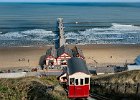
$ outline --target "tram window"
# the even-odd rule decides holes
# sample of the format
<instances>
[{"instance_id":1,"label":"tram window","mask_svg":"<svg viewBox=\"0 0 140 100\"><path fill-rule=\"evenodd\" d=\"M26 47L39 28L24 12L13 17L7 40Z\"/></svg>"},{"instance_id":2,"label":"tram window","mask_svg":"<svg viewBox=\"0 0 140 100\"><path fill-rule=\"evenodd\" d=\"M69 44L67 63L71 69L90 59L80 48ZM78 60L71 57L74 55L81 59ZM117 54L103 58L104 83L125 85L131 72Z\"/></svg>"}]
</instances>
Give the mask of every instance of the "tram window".
<instances>
[{"instance_id":1,"label":"tram window","mask_svg":"<svg viewBox=\"0 0 140 100\"><path fill-rule=\"evenodd\" d=\"M83 79L80 79L80 85L83 85Z\"/></svg>"},{"instance_id":2,"label":"tram window","mask_svg":"<svg viewBox=\"0 0 140 100\"><path fill-rule=\"evenodd\" d=\"M70 85L74 85L74 78L70 78Z\"/></svg>"},{"instance_id":3,"label":"tram window","mask_svg":"<svg viewBox=\"0 0 140 100\"><path fill-rule=\"evenodd\" d=\"M78 85L78 79L76 79L75 84Z\"/></svg>"},{"instance_id":4,"label":"tram window","mask_svg":"<svg viewBox=\"0 0 140 100\"><path fill-rule=\"evenodd\" d=\"M89 78L85 78L85 84L89 84Z\"/></svg>"}]
</instances>

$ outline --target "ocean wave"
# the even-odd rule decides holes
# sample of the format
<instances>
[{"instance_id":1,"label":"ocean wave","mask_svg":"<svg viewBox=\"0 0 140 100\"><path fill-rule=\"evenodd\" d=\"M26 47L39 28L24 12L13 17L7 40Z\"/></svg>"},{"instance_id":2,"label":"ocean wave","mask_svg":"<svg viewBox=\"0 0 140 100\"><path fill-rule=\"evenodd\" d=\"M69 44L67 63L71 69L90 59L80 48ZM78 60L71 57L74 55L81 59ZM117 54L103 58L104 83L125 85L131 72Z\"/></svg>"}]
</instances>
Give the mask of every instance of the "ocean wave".
<instances>
[{"instance_id":1,"label":"ocean wave","mask_svg":"<svg viewBox=\"0 0 140 100\"><path fill-rule=\"evenodd\" d=\"M77 32L79 33L79 34L72 32L70 32L66 33L66 36L72 36L83 35L87 36L85 35L99 34L118 34L133 33L139 33L140 31L140 27L131 25L126 25L122 24L112 23L112 26L108 28L95 28L87 29L84 31Z\"/></svg>"},{"instance_id":2,"label":"ocean wave","mask_svg":"<svg viewBox=\"0 0 140 100\"><path fill-rule=\"evenodd\" d=\"M122 24L116 23L112 23L112 26L108 27L102 27L87 29L85 31L69 32L65 32L65 35L66 41L69 45L69 43L74 44L72 43L77 44L86 43L114 43L119 44L119 43L123 44L127 44L128 43L133 44L140 43L140 28L139 26L129 25ZM56 34L51 31L49 31L42 29L33 29L31 30L20 31L14 32L8 32L4 34L0 34L0 41L2 41L2 44L10 43L11 45L16 44L17 41L20 41L21 45L30 44L32 41L32 44L52 44L54 43L54 39L55 41L58 37ZM6 40L14 40L12 41L4 41Z\"/></svg>"},{"instance_id":3,"label":"ocean wave","mask_svg":"<svg viewBox=\"0 0 140 100\"><path fill-rule=\"evenodd\" d=\"M49 36L53 37L56 35L51 31L47 31L43 29L32 29L34 30L30 30L15 32L10 32L3 34L0 35L0 40L24 40L22 39L27 40L41 40L46 38L47 37L51 37Z\"/></svg>"},{"instance_id":4,"label":"ocean wave","mask_svg":"<svg viewBox=\"0 0 140 100\"><path fill-rule=\"evenodd\" d=\"M138 32L136 31L140 32L140 27L131 25L127 25L115 23L112 23L112 26L108 28L96 28L88 29L85 31L80 33L84 34L86 33L93 34L122 34L130 32Z\"/></svg>"},{"instance_id":5,"label":"ocean wave","mask_svg":"<svg viewBox=\"0 0 140 100\"><path fill-rule=\"evenodd\" d=\"M140 32L140 27L139 26L129 25L120 24L116 23L112 23L112 27L110 28L114 29L118 30L116 29L121 30L125 30L132 31L139 30Z\"/></svg>"},{"instance_id":6,"label":"ocean wave","mask_svg":"<svg viewBox=\"0 0 140 100\"><path fill-rule=\"evenodd\" d=\"M66 38L71 39L69 38L76 39L77 41L79 40L78 44L80 42L90 43L94 43L98 42L101 43L105 42L106 43L111 42L115 43L119 42L124 43L139 43L140 41L140 28L139 26L129 25L114 23L113 22L111 27L101 28L96 28L86 29L85 31L81 31L77 33L79 34L72 32L74 33L68 32L70 33L66 33ZM131 39L136 39L134 40ZM105 40L103 41L100 40ZM115 41L118 40L117 42Z\"/></svg>"}]
</instances>

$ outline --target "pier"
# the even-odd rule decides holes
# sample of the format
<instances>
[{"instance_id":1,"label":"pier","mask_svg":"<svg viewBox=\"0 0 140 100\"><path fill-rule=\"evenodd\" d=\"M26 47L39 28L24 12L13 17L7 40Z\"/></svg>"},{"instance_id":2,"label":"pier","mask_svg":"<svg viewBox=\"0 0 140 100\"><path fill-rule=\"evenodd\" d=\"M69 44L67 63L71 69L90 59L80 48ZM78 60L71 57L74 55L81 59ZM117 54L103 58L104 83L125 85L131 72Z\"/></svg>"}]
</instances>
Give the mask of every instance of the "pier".
<instances>
[{"instance_id":1,"label":"pier","mask_svg":"<svg viewBox=\"0 0 140 100\"><path fill-rule=\"evenodd\" d=\"M59 37L59 47L63 46L64 44L65 46L66 39L65 41L64 32L63 19L64 18L58 18L58 25Z\"/></svg>"}]
</instances>

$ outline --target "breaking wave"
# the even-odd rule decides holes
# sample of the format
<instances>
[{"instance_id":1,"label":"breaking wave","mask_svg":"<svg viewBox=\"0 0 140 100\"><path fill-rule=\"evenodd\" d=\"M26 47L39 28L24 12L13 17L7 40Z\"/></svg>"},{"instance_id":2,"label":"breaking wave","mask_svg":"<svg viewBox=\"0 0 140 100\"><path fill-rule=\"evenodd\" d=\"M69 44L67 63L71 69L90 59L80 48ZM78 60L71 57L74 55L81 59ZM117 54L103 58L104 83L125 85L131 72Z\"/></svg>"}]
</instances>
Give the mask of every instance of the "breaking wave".
<instances>
[{"instance_id":1,"label":"breaking wave","mask_svg":"<svg viewBox=\"0 0 140 100\"><path fill-rule=\"evenodd\" d=\"M78 39L73 42L77 43L119 43L123 44L128 43L140 43L140 27L131 25L117 24L119 23L112 23L112 26L107 28L97 28L87 29L84 31L77 32L80 34L69 32L71 33L66 33L66 38L70 39L69 38L71 37L72 39L76 39L74 38Z\"/></svg>"},{"instance_id":2,"label":"breaking wave","mask_svg":"<svg viewBox=\"0 0 140 100\"><path fill-rule=\"evenodd\" d=\"M66 32L65 34L66 42L69 44L84 44L88 43L92 44L97 43L101 44L105 43L122 44L135 44L140 43L140 28L139 26L129 25L120 24L116 23L112 23L112 26L108 27L102 27L87 29L84 31L70 32ZM51 32L53 31L49 31L42 29L32 29L34 30L29 30L13 32L8 32L4 34L1 31L0 34L0 46L12 45L12 46L20 45L24 46L33 45L41 44L40 45L44 44L43 45L53 44L56 37L55 33Z\"/></svg>"},{"instance_id":3,"label":"breaking wave","mask_svg":"<svg viewBox=\"0 0 140 100\"><path fill-rule=\"evenodd\" d=\"M15 32L10 32L3 34L0 35L0 40L45 40L46 38L52 36L50 37L54 37L56 35L51 31L47 31L43 29L32 29L34 30L30 30Z\"/></svg>"}]
</instances>

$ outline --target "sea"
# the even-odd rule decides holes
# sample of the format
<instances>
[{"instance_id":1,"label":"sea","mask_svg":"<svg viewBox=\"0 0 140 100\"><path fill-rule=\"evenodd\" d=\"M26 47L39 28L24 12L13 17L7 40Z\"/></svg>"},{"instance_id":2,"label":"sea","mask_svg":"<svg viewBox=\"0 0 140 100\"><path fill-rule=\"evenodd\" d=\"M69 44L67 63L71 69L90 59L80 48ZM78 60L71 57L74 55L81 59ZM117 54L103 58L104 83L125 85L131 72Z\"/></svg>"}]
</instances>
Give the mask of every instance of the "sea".
<instances>
[{"instance_id":1,"label":"sea","mask_svg":"<svg viewBox=\"0 0 140 100\"><path fill-rule=\"evenodd\" d=\"M110 2L106 3L90 3L86 2L76 3L56 3L58 2L52 3L16 3L0 3L0 47L15 46L40 46L53 45L55 40L59 38L56 34L58 29L57 24L57 18L63 18L64 28L64 35L66 39L66 44L140 44L140 3L114 3Z\"/></svg>"}]
</instances>

